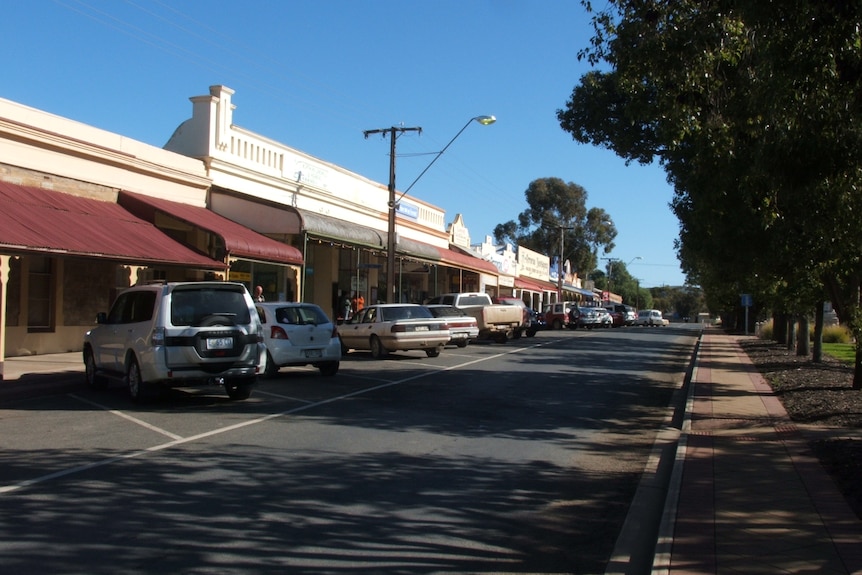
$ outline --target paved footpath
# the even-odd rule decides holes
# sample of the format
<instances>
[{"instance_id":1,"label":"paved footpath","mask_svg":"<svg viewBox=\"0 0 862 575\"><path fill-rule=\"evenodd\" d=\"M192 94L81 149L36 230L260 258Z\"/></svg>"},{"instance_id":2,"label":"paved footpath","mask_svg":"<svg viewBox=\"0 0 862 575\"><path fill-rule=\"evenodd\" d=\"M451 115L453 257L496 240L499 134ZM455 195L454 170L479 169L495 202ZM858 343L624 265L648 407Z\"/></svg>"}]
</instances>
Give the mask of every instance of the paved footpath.
<instances>
[{"instance_id":1,"label":"paved footpath","mask_svg":"<svg viewBox=\"0 0 862 575\"><path fill-rule=\"evenodd\" d=\"M854 513L808 447L805 431L794 426L779 400L737 343L742 336L729 335L714 328L705 329L690 388L687 412L653 570L653 575L714 574L862 574L862 522ZM847 432L858 438L860 433Z\"/></svg>"},{"instance_id":2,"label":"paved footpath","mask_svg":"<svg viewBox=\"0 0 862 575\"><path fill-rule=\"evenodd\" d=\"M5 358L0 381L0 403L30 397L49 394L67 393L85 388L84 369L82 352L74 352Z\"/></svg>"}]
</instances>

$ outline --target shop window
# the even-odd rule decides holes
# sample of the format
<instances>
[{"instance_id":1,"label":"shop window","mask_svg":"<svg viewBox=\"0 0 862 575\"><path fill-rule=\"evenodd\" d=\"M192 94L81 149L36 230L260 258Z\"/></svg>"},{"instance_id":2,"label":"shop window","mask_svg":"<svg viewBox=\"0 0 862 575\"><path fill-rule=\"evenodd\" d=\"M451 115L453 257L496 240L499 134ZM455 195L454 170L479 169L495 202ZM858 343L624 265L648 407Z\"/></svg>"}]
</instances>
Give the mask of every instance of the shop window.
<instances>
[{"instance_id":1,"label":"shop window","mask_svg":"<svg viewBox=\"0 0 862 575\"><path fill-rule=\"evenodd\" d=\"M50 332L54 330L54 313L55 301L53 288L54 284L52 260L46 257L34 256L29 258L28 285L27 299L28 303L28 332Z\"/></svg>"}]
</instances>

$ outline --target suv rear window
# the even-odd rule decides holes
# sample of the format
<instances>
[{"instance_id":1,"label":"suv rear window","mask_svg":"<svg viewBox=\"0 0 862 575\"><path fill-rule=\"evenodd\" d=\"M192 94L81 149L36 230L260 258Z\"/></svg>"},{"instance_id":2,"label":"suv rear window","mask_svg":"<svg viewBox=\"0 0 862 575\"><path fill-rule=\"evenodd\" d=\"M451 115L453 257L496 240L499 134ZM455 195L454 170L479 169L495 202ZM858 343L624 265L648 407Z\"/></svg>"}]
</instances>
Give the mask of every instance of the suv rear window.
<instances>
[{"instance_id":1,"label":"suv rear window","mask_svg":"<svg viewBox=\"0 0 862 575\"><path fill-rule=\"evenodd\" d=\"M249 307L244 296L244 292L240 290L197 286L179 287L173 290L171 298L171 324L177 326L199 326L204 319L214 315L229 317L235 324L247 324L251 322Z\"/></svg>"}]
</instances>

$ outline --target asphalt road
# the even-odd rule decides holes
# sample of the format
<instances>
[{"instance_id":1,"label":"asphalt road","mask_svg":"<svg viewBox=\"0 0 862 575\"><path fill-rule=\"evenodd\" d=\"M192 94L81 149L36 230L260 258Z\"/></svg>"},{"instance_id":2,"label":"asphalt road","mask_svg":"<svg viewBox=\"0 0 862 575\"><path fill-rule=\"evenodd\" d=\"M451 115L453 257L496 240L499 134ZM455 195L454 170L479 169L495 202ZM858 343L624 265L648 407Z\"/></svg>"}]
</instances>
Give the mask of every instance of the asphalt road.
<instances>
[{"instance_id":1,"label":"asphalt road","mask_svg":"<svg viewBox=\"0 0 862 575\"><path fill-rule=\"evenodd\" d=\"M612 556L622 547L653 544L662 497L641 487L659 438L673 409L699 333L694 325L673 327L544 332L506 344L475 344L462 349L449 347L436 359L419 352L396 353L381 361L359 352L346 357L337 376L325 379L312 369L283 370L280 378L263 381L249 401L230 402L219 388L173 390L163 399L139 407L119 388L21 400L0 408L0 562L5 573L605 573Z\"/></svg>"}]
</instances>

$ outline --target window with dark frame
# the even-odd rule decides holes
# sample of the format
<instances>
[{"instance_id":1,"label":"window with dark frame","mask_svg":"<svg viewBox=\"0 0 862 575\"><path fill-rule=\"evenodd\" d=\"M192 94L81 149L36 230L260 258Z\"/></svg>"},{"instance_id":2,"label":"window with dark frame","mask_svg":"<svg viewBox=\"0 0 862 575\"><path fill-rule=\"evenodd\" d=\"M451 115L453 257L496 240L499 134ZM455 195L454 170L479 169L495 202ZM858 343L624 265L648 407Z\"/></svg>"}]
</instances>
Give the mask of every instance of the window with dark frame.
<instances>
[{"instance_id":1,"label":"window with dark frame","mask_svg":"<svg viewBox=\"0 0 862 575\"><path fill-rule=\"evenodd\" d=\"M30 256L28 260L28 288L27 299L28 303L27 324L28 332L53 332L55 328L54 321L55 298L54 289L53 260L48 257L38 256Z\"/></svg>"}]
</instances>

